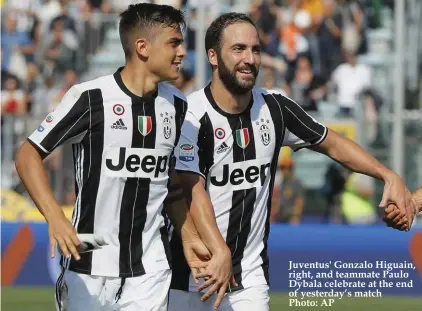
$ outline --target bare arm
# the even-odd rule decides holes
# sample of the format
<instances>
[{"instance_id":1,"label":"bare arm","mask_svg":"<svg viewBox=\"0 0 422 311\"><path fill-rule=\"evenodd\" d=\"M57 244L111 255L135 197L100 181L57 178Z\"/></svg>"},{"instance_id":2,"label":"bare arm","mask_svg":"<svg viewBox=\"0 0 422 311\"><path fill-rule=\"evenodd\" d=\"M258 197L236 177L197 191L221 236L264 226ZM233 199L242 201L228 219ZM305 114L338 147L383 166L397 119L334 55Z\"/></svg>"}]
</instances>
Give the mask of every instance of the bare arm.
<instances>
[{"instance_id":1,"label":"bare arm","mask_svg":"<svg viewBox=\"0 0 422 311\"><path fill-rule=\"evenodd\" d=\"M35 148L26 140L17 153L15 162L17 171L28 192L38 209L45 218L49 225L50 245L51 257L55 256L56 243L58 243L62 251L64 256L69 257L71 253L77 261L80 259L77 249L81 244L77 237L76 232L72 225L67 219L62 209L55 198L53 193L49 185L48 178L42 161L43 159Z\"/></svg>"},{"instance_id":2,"label":"bare arm","mask_svg":"<svg viewBox=\"0 0 422 311\"><path fill-rule=\"evenodd\" d=\"M205 188L205 182L204 178L197 174L184 172L180 172L179 176L190 206L190 213L200 236L205 245L211 252L212 258L204 273L197 275L197 277L204 277L206 281L197 288L199 292L210 286L210 290L201 297L202 302L206 300L215 292L218 292L217 297L214 303L214 308L217 309L222 301L230 282L234 286L238 286L234 279L232 268L231 253L220 232L215 219L214 209Z\"/></svg>"},{"instance_id":3,"label":"bare arm","mask_svg":"<svg viewBox=\"0 0 422 311\"><path fill-rule=\"evenodd\" d=\"M175 230L183 242L198 238L199 240L199 236L188 209L188 206L185 198L183 194L183 190L180 183L177 173L174 171L170 174L171 182L168 195L164 204L167 213L173 225Z\"/></svg>"},{"instance_id":4,"label":"bare arm","mask_svg":"<svg viewBox=\"0 0 422 311\"><path fill-rule=\"evenodd\" d=\"M385 180L390 178L392 174L395 175L392 171L389 170L356 143L327 128L328 132L326 139L318 146L314 150L327 155L334 160L340 163L344 166L355 172L364 174L380 180Z\"/></svg>"},{"instance_id":5,"label":"bare arm","mask_svg":"<svg viewBox=\"0 0 422 311\"><path fill-rule=\"evenodd\" d=\"M185 258L187 263L191 269L192 276L197 284L199 282L198 273L202 273L206 271L203 269L207 266L208 262L211 258L211 255L209 251L201 240L189 212L188 207L177 173L173 170L170 174L171 184L170 182L169 193L164 203L165 208L177 234L181 238Z\"/></svg>"},{"instance_id":6,"label":"bare arm","mask_svg":"<svg viewBox=\"0 0 422 311\"><path fill-rule=\"evenodd\" d=\"M65 217L64 212L55 198L49 184L48 178L43 163L43 159L36 149L27 141L25 141L17 153L15 161L17 171L29 194L40 212L45 218L47 222L56 217Z\"/></svg>"},{"instance_id":7,"label":"bare arm","mask_svg":"<svg viewBox=\"0 0 422 311\"><path fill-rule=\"evenodd\" d=\"M231 253L217 226L215 218L214 210L208 195L205 189L205 180L199 175L191 173L180 172L179 174L182 185L190 207L190 213L200 236L204 243L211 252L212 254L221 253L227 255Z\"/></svg>"},{"instance_id":8,"label":"bare arm","mask_svg":"<svg viewBox=\"0 0 422 311\"><path fill-rule=\"evenodd\" d=\"M371 155L351 140L346 138L331 130L327 129L328 133L326 139L318 146L314 150L323 153L327 155L344 166L355 172L364 174L375 178L384 181L384 190L382 199L379 205L381 207L386 208L389 202L394 203L400 211L399 216L406 220L410 229L411 223L415 215L416 206L413 201L411 194L400 177L395 173L385 167Z\"/></svg>"}]
</instances>

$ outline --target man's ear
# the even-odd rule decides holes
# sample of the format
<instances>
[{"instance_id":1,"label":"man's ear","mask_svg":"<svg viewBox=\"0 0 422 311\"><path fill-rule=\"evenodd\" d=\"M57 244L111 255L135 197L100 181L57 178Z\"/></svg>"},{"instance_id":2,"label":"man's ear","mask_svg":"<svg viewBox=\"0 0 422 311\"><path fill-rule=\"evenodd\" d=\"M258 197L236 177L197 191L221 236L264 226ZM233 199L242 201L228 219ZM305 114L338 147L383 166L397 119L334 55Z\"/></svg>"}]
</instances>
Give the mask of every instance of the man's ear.
<instances>
[{"instance_id":1,"label":"man's ear","mask_svg":"<svg viewBox=\"0 0 422 311\"><path fill-rule=\"evenodd\" d=\"M217 66L218 64L218 57L217 52L213 49L209 49L208 51L208 55L209 63L213 66Z\"/></svg>"},{"instance_id":2,"label":"man's ear","mask_svg":"<svg viewBox=\"0 0 422 311\"><path fill-rule=\"evenodd\" d=\"M135 45L136 53L141 56L145 58L147 58L151 55L149 55L150 51L150 43L144 38L139 38L135 41Z\"/></svg>"}]
</instances>

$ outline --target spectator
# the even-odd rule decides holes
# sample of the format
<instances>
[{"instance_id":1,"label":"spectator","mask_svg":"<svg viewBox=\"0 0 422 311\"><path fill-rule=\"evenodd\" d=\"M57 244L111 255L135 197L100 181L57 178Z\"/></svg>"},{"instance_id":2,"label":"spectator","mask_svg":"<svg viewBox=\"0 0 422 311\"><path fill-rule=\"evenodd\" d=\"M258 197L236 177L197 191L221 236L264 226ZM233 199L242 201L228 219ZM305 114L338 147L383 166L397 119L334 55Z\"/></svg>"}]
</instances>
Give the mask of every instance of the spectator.
<instances>
[{"instance_id":1,"label":"spectator","mask_svg":"<svg viewBox=\"0 0 422 311\"><path fill-rule=\"evenodd\" d=\"M17 88L18 88L22 87L19 85L21 84L17 76L13 74L12 74L5 70L1 70L1 90L4 90L6 87L6 82L9 78L11 79L15 79L17 83Z\"/></svg>"},{"instance_id":2,"label":"spectator","mask_svg":"<svg viewBox=\"0 0 422 311\"><path fill-rule=\"evenodd\" d=\"M336 67L341 64L342 42L343 20L340 8L335 0L325 0L324 3L325 13L325 17L318 30L319 44L321 63L321 73L325 78L329 78Z\"/></svg>"},{"instance_id":3,"label":"spectator","mask_svg":"<svg viewBox=\"0 0 422 311\"><path fill-rule=\"evenodd\" d=\"M43 49L40 52L47 74L51 72L58 73L64 73L69 68L75 68L75 54L78 47L78 42L76 37L71 30L65 30L65 25L63 20L57 20L54 25L53 32L46 37Z\"/></svg>"},{"instance_id":4,"label":"spectator","mask_svg":"<svg viewBox=\"0 0 422 311\"><path fill-rule=\"evenodd\" d=\"M63 25L64 29L67 30L74 31L72 32L76 35L78 33L75 20L71 17L69 13L68 0L59 0L60 8L59 14L57 15L51 20L49 29L50 31L54 30L55 26L59 20L60 21L64 24Z\"/></svg>"},{"instance_id":5,"label":"spectator","mask_svg":"<svg viewBox=\"0 0 422 311\"><path fill-rule=\"evenodd\" d=\"M26 32L30 31L33 27L36 20L37 19L36 12L39 6L39 1L29 0L14 0L16 1L9 0L7 3L7 12L8 16L12 17L17 23L17 30L19 31Z\"/></svg>"},{"instance_id":6,"label":"spectator","mask_svg":"<svg viewBox=\"0 0 422 311\"><path fill-rule=\"evenodd\" d=\"M304 33L311 25L311 18L309 13L304 10L299 10L292 15L292 20L283 25L280 31L280 43L279 50L281 54L285 59L288 65L287 76L288 79L291 79L295 71L296 66L296 62L299 56L309 53L310 45L309 47L309 42Z\"/></svg>"},{"instance_id":7,"label":"spectator","mask_svg":"<svg viewBox=\"0 0 422 311\"><path fill-rule=\"evenodd\" d=\"M299 180L294 175L294 161L289 157L282 157L279 163L279 166L281 170L281 176L282 180L278 189L275 189L273 206L271 212L271 223L282 223L299 224L301 221L304 205L304 190Z\"/></svg>"},{"instance_id":8,"label":"spectator","mask_svg":"<svg viewBox=\"0 0 422 311\"><path fill-rule=\"evenodd\" d=\"M37 14L40 25L40 32L43 34L47 32L47 30L53 19L61 14L61 6L58 0L43 0L37 11Z\"/></svg>"},{"instance_id":9,"label":"spectator","mask_svg":"<svg viewBox=\"0 0 422 311\"><path fill-rule=\"evenodd\" d=\"M319 27L323 20L324 14L324 8L322 0L302 0L301 6L300 8L308 13L311 19L310 26L304 29L302 33L308 41L309 45L309 53L312 59L312 69L315 74L319 75L321 72L321 65L320 58L319 43L317 35L317 31Z\"/></svg>"},{"instance_id":10,"label":"spectator","mask_svg":"<svg viewBox=\"0 0 422 311\"><path fill-rule=\"evenodd\" d=\"M303 109L307 111L318 111L317 102L325 97L327 93L327 88L325 79L318 75L313 73L310 59L306 56L302 56L298 59L296 71L292 81L290 81L286 91L292 99L302 106Z\"/></svg>"},{"instance_id":11,"label":"spectator","mask_svg":"<svg viewBox=\"0 0 422 311\"><path fill-rule=\"evenodd\" d=\"M357 45L348 47L348 50L345 50L346 63L339 65L332 74L331 81L336 86L337 99L340 109L340 116L347 117L352 116L356 107L357 103L359 103L359 98L363 91L371 86L371 69L366 65L357 63L357 59L356 55Z\"/></svg>"},{"instance_id":12,"label":"spectator","mask_svg":"<svg viewBox=\"0 0 422 311\"><path fill-rule=\"evenodd\" d=\"M10 76L4 83L5 89L1 91L1 111L2 115L4 114L21 115L25 114L27 110L27 97L24 91L18 88L18 80Z\"/></svg>"},{"instance_id":13,"label":"spectator","mask_svg":"<svg viewBox=\"0 0 422 311\"><path fill-rule=\"evenodd\" d=\"M366 35L364 24L364 16L363 12L361 8L361 2L357 0L337 0L342 15L343 23L342 48L346 49L349 44L357 45L356 53L360 54L367 52Z\"/></svg>"},{"instance_id":14,"label":"spectator","mask_svg":"<svg viewBox=\"0 0 422 311\"><path fill-rule=\"evenodd\" d=\"M115 21L107 18L109 13L111 13L113 8L109 0L87 0L82 2L81 7L82 16L84 21L84 32L85 54L90 55L95 54L100 48L104 42L106 30L108 25Z\"/></svg>"},{"instance_id":15,"label":"spectator","mask_svg":"<svg viewBox=\"0 0 422 311\"><path fill-rule=\"evenodd\" d=\"M26 67L28 63L32 63L34 60L34 47L27 33L22 31L18 31L16 27L16 21L11 15L6 16L4 31L2 31L1 43L2 49L2 69L18 76L22 80L26 80L27 76Z\"/></svg>"},{"instance_id":16,"label":"spectator","mask_svg":"<svg viewBox=\"0 0 422 311\"><path fill-rule=\"evenodd\" d=\"M263 51L271 56L278 56L278 38L276 29L277 19L277 7L273 3L273 1L265 1L261 3L253 5L251 8L251 14L256 22L262 45Z\"/></svg>"}]
</instances>

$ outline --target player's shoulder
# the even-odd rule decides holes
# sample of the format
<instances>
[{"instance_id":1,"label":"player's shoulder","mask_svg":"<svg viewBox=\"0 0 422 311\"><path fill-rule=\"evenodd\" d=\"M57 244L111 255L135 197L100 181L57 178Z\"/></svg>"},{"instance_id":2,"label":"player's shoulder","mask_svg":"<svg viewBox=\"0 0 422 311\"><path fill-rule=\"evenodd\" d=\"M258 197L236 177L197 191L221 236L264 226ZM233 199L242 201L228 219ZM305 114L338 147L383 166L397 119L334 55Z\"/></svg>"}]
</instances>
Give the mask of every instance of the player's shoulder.
<instances>
[{"instance_id":1,"label":"player's shoulder","mask_svg":"<svg viewBox=\"0 0 422 311\"><path fill-rule=\"evenodd\" d=\"M209 102L205 94L205 88L199 90L197 90L193 92L187 96L188 107L188 111L194 113L197 117L201 117L207 110L207 106Z\"/></svg>"},{"instance_id":2,"label":"player's shoulder","mask_svg":"<svg viewBox=\"0 0 422 311\"><path fill-rule=\"evenodd\" d=\"M75 102L82 99L83 102L87 102L91 100L99 93L94 90L100 90L101 92L105 89L110 86L110 82L112 82L112 75L108 76L104 76L91 80L86 81L73 85L66 93L63 97L62 102Z\"/></svg>"},{"instance_id":3,"label":"player's shoulder","mask_svg":"<svg viewBox=\"0 0 422 311\"><path fill-rule=\"evenodd\" d=\"M287 101L292 102L294 103L293 99L289 98L284 90L280 89L271 89L259 88L255 88L253 89L254 97L256 98L262 95L265 99L268 95L272 98L279 104L285 103Z\"/></svg>"},{"instance_id":4,"label":"player's shoulder","mask_svg":"<svg viewBox=\"0 0 422 311\"><path fill-rule=\"evenodd\" d=\"M167 82L161 82L158 84L159 92L159 96L166 98L169 97L177 97L184 101L187 101L186 96L177 88L173 85Z\"/></svg>"},{"instance_id":5,"label":"player's shoulder","mask_svg":"<svg viewBox=\"0 0 422 311\"><path fill-rule=\"evenodd\" d=\"M253 87L253 92L257 95L280 95L280 96L288 98L286 93L284 90L280 89L269 89L257 87L255 87L254 89Z\"/></svg>"},{"instance_id":6,"label":"player's shoulder","mask_svg":"<svg viewBox=\"0 0 422 311\"><path fill-rule=\"evenodd\" d=\"M100 77L77 84L74 85L74 88L78 90L82 93L91 90L98 89L102 89L106 88L110 86L110 83L114 82L114 80L113 75L106 75Z\"/></svg>"}]
</instances>

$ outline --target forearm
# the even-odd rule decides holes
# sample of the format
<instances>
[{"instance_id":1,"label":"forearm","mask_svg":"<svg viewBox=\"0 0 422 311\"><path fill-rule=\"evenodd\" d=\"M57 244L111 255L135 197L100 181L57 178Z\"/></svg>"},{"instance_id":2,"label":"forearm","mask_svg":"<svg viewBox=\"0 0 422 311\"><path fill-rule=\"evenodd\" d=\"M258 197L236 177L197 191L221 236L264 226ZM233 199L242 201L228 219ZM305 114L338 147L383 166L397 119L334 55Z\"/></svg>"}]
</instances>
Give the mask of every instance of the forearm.
<instances>
[{"instance_id":1,"label":"forearm","mask_svg":"<svg viewBox=\"0 0 422 311\"><path fill-rule=\"evenodd\" d=\"M316 148L316 150L327 155L334 160L340 163L344 166L355 172L360 173L385 181L392 172L385 167L371 155L354 142L331 130L330 129L326 139L321 145Z\"/></svg>"},{"instance_id":2,"label":"forearm","mask_svg":"<svg viewBox=\"0 0 422 311\"><path fill-rule=\"evenodd\" d=\"M422 187L421 187L413 193L413 197L415 201L419 212L422 212Z\"/></svg>"},{"instance_id":3,"label":"forearm","mask_svg":"<svg viewBox=\"0 0 422 311\"><path fill-rule=\"evenodd\" d=\"M174 229L182 241L190 241L194 239L199 239L199 235L189 212L187 204L184 198L174 201L169 204L166 204L166 210L169 217L173 225Z\"/></svg>"},{"instance_id":4,"label":"forearm","mask_svg":"<svg viewBox=\"0 0 422 311\"><path fill-rule=\"evenodd\" d=\"M173 169L170 173L170 181L169 192L164 203L164 207L169 217L176 232L182 241L191 241L192 239L199 238L199 236L191 217L181 184L177 174Z\"/></svg>"},{"instance_id":5,"label":"forearm","mask_svg":"<svg viewBox=\"0 0 422 311\"><path fill-rule=\"evenodd\" d=\"M192 194L192 198L190 206L190 213L200 236L202 240L208 249L214 254L222 251L227 250L227 246L220 232L216 222L215 217L214 210L207 193L204 188L198 189L200 185L194 187Z\"/></svg>"},{"instance_id":6,"label":"forearm","mask_svg":"<svg viewBox=\"0 0 422 311\"><path fill-rule=\"evenodd\" d=\"M42 215L43 215L48 223L50 219L59 216L64 216L64 213L54 196L49 184L48 178L45 170L43 164L41 157L35 149L29 142L25 142L16 154L16 167L17 171L29 194Z\"/></svg>"}]
</instances>

